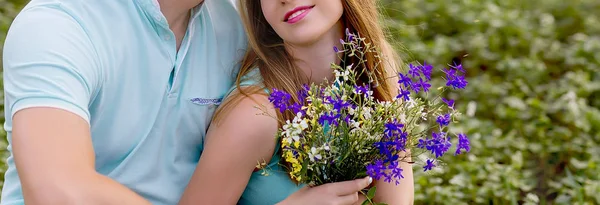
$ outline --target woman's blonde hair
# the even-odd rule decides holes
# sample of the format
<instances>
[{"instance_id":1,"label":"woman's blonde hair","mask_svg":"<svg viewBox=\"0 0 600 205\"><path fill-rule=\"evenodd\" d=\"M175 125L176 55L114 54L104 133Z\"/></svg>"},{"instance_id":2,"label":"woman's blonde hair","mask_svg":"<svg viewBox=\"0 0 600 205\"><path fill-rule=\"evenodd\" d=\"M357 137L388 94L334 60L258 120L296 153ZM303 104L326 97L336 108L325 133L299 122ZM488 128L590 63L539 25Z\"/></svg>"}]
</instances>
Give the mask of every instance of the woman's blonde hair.
<instances>
[{"instance_id":1,"label":"woman's blonde hair","mask_svg":"<svg viewBox=\"0 0 600 205\"><path fill-rule=\"evenodd\" d=\"M215 113L213 122L217 121L240 100L253 94L266 94L263 90L275 88L290 93L295 93L302 88L302 85L308 83L308 78L295 66L293 57L289 55L284 46L284 42L267 22L262 12L260 0L239 0L241 16L248 38L248 48L244 58L236 81L237 91L227 98ZM344 12L341 19L345 27L352 33L357 33L378 49L383 56L379 56L375 53L367 53L365 57L367 61L366 68L370 73L374 73L376 85L371 85L374 97L380 100L391 100L397 93L395 85L397 66L401 63L399 58L387 40L383 28L380 24L381 16L378 10L377 0L341 0ZM241 83L244 76L250 73L254 69L258 69L262 79L260 87L252 86L242 88ZM294 117L290 112L283 115L278 114L280 121ZM297 98L293 96L293 101L298 102Z\"/></svg>"}]
</instances>

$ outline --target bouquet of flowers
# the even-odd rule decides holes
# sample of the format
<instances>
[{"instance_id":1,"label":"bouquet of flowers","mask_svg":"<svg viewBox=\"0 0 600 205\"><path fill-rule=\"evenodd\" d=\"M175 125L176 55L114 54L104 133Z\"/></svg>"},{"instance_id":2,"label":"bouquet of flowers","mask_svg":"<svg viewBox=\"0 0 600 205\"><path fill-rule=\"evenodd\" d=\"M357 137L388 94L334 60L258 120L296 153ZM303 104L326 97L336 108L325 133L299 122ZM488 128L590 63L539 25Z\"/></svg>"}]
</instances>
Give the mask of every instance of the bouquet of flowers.
<instances>
[{"instance_id":1,"label":"bouquet of flowers","mask_svg":"<svg viewBox=\"0 0 600 205\"><path fill-rule=\"evenodd\" d=\"M346 31L346 39L341 40L343 48L334 48L335 51L359 59L359 63L344 65L331 64L337 80L324 86L307 85L295 95L302 102L292 102L292 94L275 89L271 93L269 99L280 113L291 112L295 117L291 120L287 120L278 132L277 136L281 143L283 157L289 166L289 176L298 182L313 185L349 180L370 176L376 180L383 179L387 182L398 184L403 177L402 170L398 165L399 161L405 160L403 152L410 149L414 159L414 153L431 153L431 158L423 161L425 171L430 170L437 164L437 159L446 153L452 146L450 133L447 132L449 124L461 113L454 109L454 101L437 96L432 100L417 96L421 94L428 95L431 87L430 82L434 67L428 64L418 65L410 64L406 73L397 73L399 80L397 86L399 93L392 101L377 100L373 95L372 82L387 80L370 78L370 82L359 84L357 79L367 71L364 67L366 63L364 56L369 52L379 52L366 39ZM449 89L464 89L467 84L461 64L442 70L447 83L439 88L440 94ZM460 154L463 150L468 152L470 148L467 136L463 133L455 135L458 140L455 154ZM371 72L365 76L374 76Z\"/></svg>"}]
</instances>

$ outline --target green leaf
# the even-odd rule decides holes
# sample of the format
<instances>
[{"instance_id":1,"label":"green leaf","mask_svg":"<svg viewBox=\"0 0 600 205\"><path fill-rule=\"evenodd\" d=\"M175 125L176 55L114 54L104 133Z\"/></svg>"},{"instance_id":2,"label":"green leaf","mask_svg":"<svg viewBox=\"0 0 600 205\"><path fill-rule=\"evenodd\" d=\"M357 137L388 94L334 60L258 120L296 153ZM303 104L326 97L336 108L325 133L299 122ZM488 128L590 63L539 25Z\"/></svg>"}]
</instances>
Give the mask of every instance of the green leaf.
<instances>
[{"instance_id":1,"label":"green leaf","mask_svg":"<svg viewBox=\"0 0 600 205\"><path fill-rule=\"evenodd\" d=\"M373 199L375 195L376 189L376 187L374 186L371 188L370 188L367 194L367 196L369 199Z\"/></svg>"}]
</instances>

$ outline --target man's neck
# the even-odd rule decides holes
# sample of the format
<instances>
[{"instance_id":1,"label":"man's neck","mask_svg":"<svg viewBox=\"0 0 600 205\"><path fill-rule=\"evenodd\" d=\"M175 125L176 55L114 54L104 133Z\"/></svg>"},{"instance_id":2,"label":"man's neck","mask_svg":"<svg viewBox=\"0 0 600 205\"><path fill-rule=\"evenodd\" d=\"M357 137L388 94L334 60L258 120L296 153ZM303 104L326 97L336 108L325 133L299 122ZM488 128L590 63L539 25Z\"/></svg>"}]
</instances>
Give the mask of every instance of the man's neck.
<instances>
[{"instance_id":1,"label":"man's neck","mask_svg":"<svg viewBox=\"0 0 600 205\"><path fill-rule=\"evenodd\" d=\"M169 25L185 23L186 17L189 13L191 9L201 4L205 0L158 0L160 7L161 11L166 18L169 23Z\"/></svg>"},{"instance_id":2,"label":"man's neck","mask_svg":"<svg viewBox=\"0 0 600 205\"><path fill-rule=\"evenodd\" d=\"M190 16L190 10L204 2L204 0L158 0L160 7L160 9L167 21L171 30L172 30L176 37L177 41L177 50L179 47L187 29L188 23Z\"/></svg>"},{"instance_id":3,"label":"man's neck","mask_svg":"<svg viewBox=\"0 0 600 205\"><path fill-rule=\"evenodd\" d=\"M331 63L339 64L340 62L339 53L334 52L334 46L341 48L340 39L343 39L343 27L341 23L339 23L320 39L311 45L295 46L286 45L286 49L288 50L295 60L296 66L299 68L309 77L310 81L318 84L323 82L325 78L330 82L332 82L334 75L331 67Z\"/></svg>"}]
</instances>

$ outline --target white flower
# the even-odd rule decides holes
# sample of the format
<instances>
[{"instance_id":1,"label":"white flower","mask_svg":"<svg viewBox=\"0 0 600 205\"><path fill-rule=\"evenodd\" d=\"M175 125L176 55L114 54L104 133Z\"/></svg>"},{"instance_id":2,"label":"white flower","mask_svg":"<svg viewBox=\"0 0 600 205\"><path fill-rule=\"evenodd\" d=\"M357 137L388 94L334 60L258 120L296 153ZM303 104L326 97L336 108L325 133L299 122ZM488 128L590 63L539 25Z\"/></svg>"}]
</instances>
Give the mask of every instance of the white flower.
<instances>
[{"instance_id":1,"label":"white flower","mask_svg":"<svg viewBox=\"0 0 600 205\"><path fill-rule=\"evenodd\" d=\"M406 124L406 114L405 113L401 113L400 116L400 121L402 124Z\"/></svg>"},{"instance_id":2,"label":"white flower","mask_svg":"<svg viewBox=\"0 0 600 205\"><path fill-rule=\"evenodd\" d=\"M309 157L312 163L313 162L315 161L315 159L318 160L322 159L322 156L319 154L318 153L316 148L314 147L312 147L310 152L308 153L309 155Z\"/></svg>"},{"instance_id":3,"label":"white flower","mask_svg":"<svg viewBox=\"0 0 600 205\"><path fill-rule=\"evenodd\" d=\"M324 150L329 151L330 150L330 146L326 143L324 146Z\"/></svg>"},{"instance_id":4,"label":"white flower","mask_svg":"<svg viewBox=\"0 0 600 205\"><path fill-rule=\"evenodd\" d=\"M385 109L389 109L392 105L390 101L382 101L378 103Z\"/></svg>"},{"instance_id":5,"label":"white flower","mask_svg":"<svg viewBox=\"0 0 600 205\"><path fill-rule=\"evenodd\" d=\"M348 70L340 72L339 70L336 70L334 71L336 78L340 79L338 78L342 78L345 80L343 81L348 81L350 72Z\"/></svg>"},{"instance_id":6,"label":"white flower","mask_svg":"<svg viewBox=\"0 0 600 205\"><path fill-rule=\"evenodd\" d=\"M407 109L408 107L409 109L415 107L416 106L416 102L414 100L411 100L407 101L408 103Z\"/></svg>"},{"instance_id":7,"label":"white flower","mask_svg":"<svg viewBox=\"0 0 600 205\"><path fill-rule=\"evenodd\" d=\"M367 120L368 120L372 117L371 113L373 110L369 107L363 107L363 113L362 113L366 121Z\"/></svg>"},{"instance_id":8,"label":"white flower","mask_svg":"<svg viewBox=\"0 0 600 205\"><path fill-rule=\"evenodd\" d=\"M351 119L349 125L350 123L351 127L356 128L360 128L360 123L353 120L352 121Z\"/></svg>"}]
</instances>

